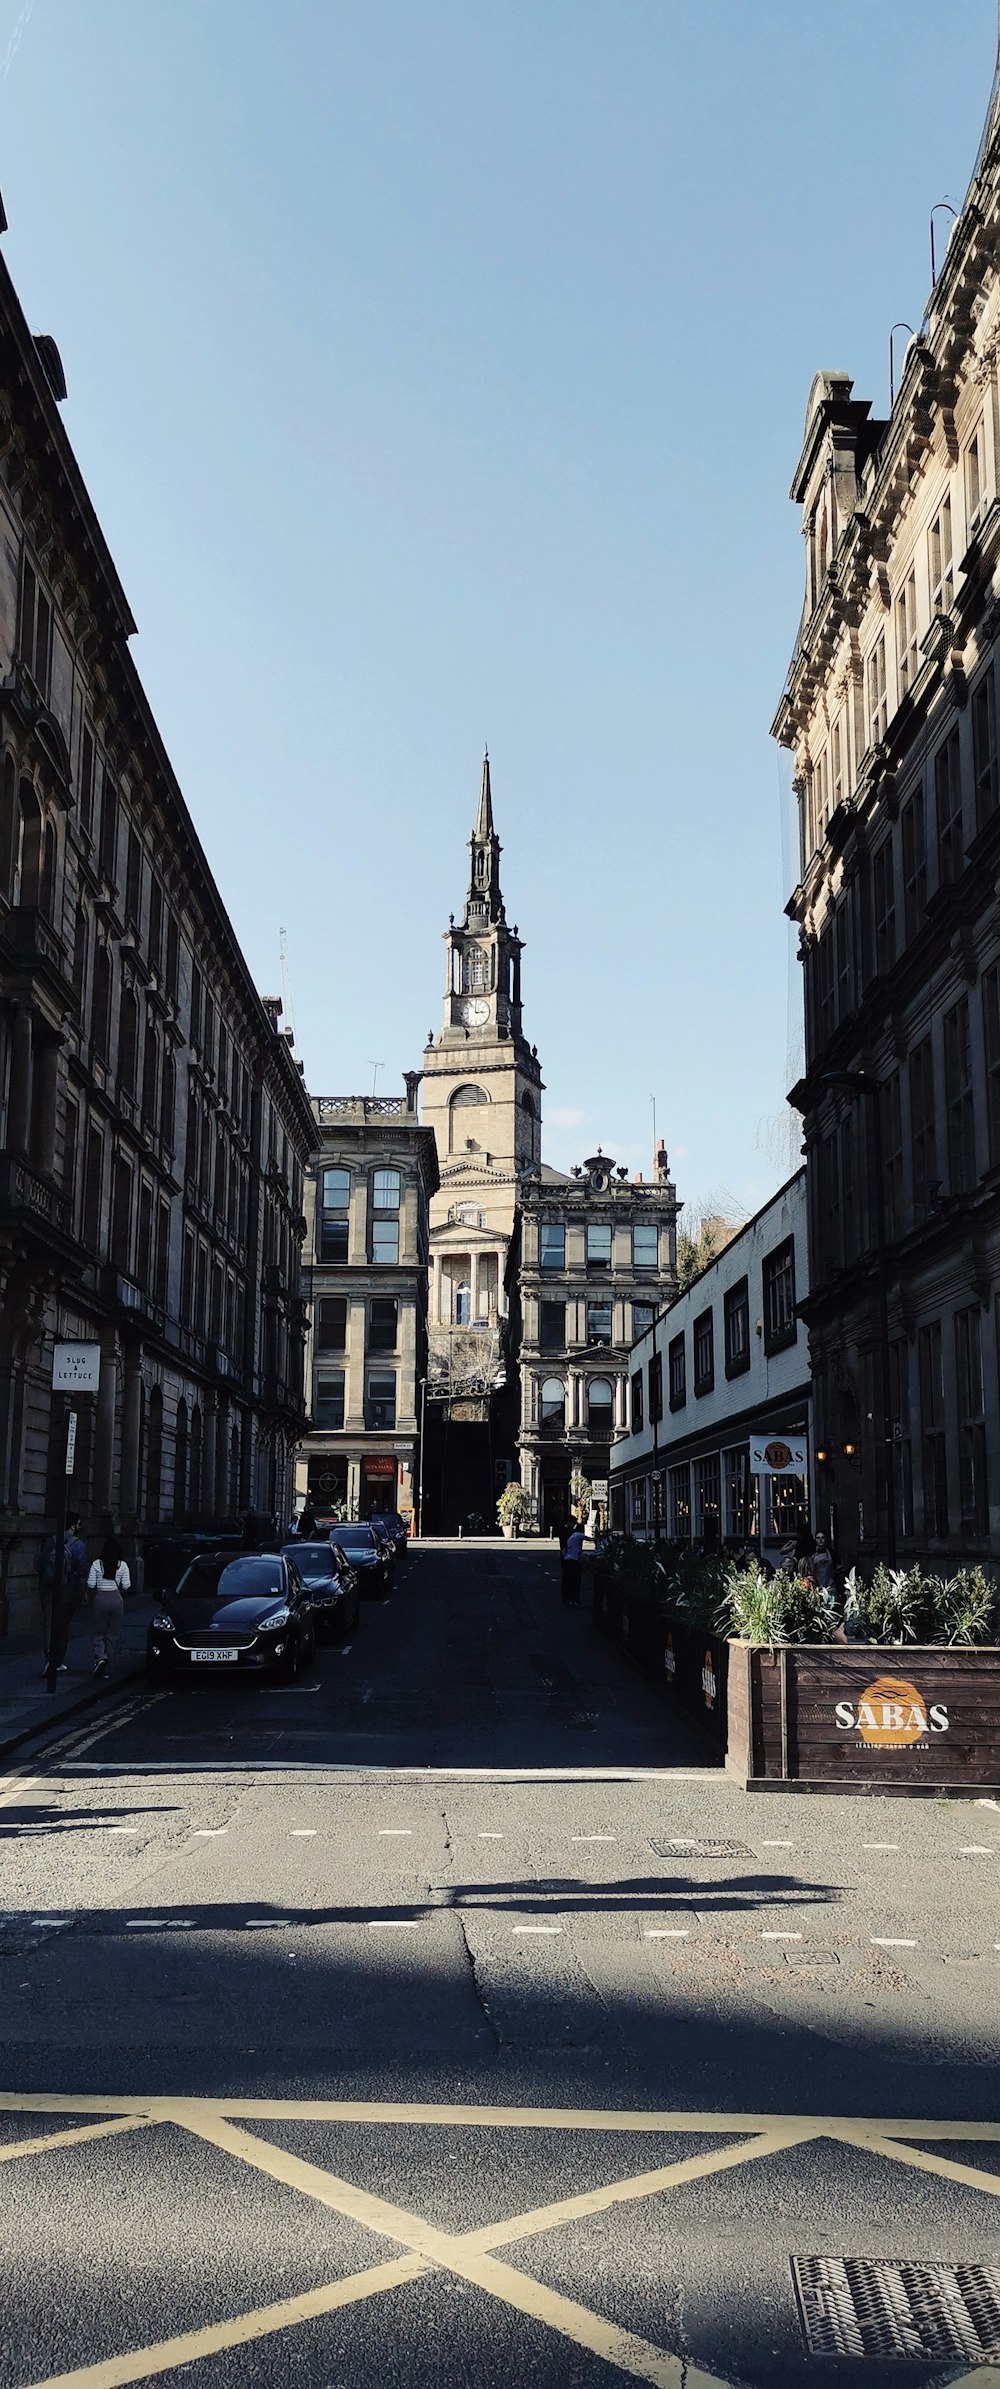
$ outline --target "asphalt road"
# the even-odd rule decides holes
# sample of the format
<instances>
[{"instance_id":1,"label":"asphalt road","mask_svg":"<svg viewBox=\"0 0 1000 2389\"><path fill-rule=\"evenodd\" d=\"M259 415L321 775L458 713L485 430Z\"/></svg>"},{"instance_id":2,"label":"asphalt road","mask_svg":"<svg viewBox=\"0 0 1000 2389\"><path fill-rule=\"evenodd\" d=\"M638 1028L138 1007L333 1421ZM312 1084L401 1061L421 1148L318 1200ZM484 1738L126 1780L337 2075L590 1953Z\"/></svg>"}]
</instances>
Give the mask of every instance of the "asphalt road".
<instances>
[{"instance_id":1,"label":"asphalt road","mask_svg":"<svg viewBox=\"0 0 1000 2389\"><path fill-rule=\"evenodd\" d=\"M391 1602L365 1606L358 1635L292 1689L220 1684L136 1694L0 1780L0 1980L5 2046L0 2103L0 2384L267 2389L450 2389L461 2382L600 2389L639 2379L679 2389L1000 2382L1000 2107L996 2089L1000 1812L991 1804L742 1795L583 1612L562 1610L549 1557L466 1547L409 1556Z\"/></svg>"}]
</instances>

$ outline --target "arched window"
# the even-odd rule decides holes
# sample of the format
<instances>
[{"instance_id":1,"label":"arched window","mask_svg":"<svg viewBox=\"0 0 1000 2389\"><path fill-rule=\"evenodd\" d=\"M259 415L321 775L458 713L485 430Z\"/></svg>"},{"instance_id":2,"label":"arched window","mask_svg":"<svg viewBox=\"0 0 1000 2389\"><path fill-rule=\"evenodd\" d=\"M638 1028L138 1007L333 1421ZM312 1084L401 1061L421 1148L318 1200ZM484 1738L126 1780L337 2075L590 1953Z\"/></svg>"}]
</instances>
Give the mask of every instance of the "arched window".
<instances>
[{"instance_id":1,"label":"arched window","mask_svg":"<svg viewBox=\"0 0 1000 2389\"><path fill-rule=\"evenodd\" d=\"M118 1071L120 1086L125 1093L134 1098L136 1090L139 1026L139 1009L134 991L126 986L122 992L120 1009L118 1055Z\"/></svg>"},{"instance_id":2,"label":"arched window","mask_svg":"<svg viewBox=\"0 0 1000 2389\"><path fill-rule=\"evenodd\" d=\"M102 1060L107 1061L109 1052L111 1007L112 973L111 959L107 947L102 944L98 946L94 968L92 1010L92 1038L95 1051Z\"/></svg>"},{"instance_id":3,"label":"arched window","mask_svg":"<svg viewBox=\"0 0 1000 2389\"><path fill-rule=\"evenodd\" d=\"M40 805L30 781L22 777L19 790L20 831L19 836L19 868L15 874L14 901L22 906L35 907L39 904L42 870L42 818Z\"/></svg>"},{"instance_id":4,"label":"arched window","mask_svg":"<svg viewBox=\"0 0 1000 2389\"><path fill-rule=\"evenodd\" d=\"M464 1281L455 1288L454 1313L455 1324L462 1326L468 1325L471 1317L471 1285Z\"/></svg>"},{"instance_id":5,"label":"arched window","mask_svg":"<svg viewBox=\"0 0 1000 2389\"><path fill-rule=\"evenodd\" d=\"M474 943L465 948L463 954L462 981L463 991L469 993L488 991L490 981L489 950Z\"/></svg>"},{"instance_id":6,"label":"arched window","mask_svg":"<svg viewBox=\"0 0 1000 2389\"><path fill-rule=\"evenodd\" d=\"M610 1381L603 1378L594 1378L589 1383L587 1390L587 1401L588 1423L595 1428L608 1428L613 1424L614 1390Z\"/></svg>"},{"instance_id":7,"label":"arched window","mask_svg":"<svg viewBox=\"0 0 1000 2389\"><path fill-rule=\"evenodd\" d=\"M562 1380L552 1377L542 1381L540 1399L540 1416L543 1424L562 1427L565 1422L565 1388Z\"/></svg>"},{"instance_id":8,"label":"arched window","mask_svg":"<svg viewBox=\"0 0 1000 2389\"><path fill-rule=\"evenodd\" d=\"M527 1116L533 1119L536 1115L536 1107L530 1091L525 1091L521 1099L521 1103L522 1109Z\"/></svg>"},{"instance_id":9,"label":"arched window","mask_svg":"<svg viewBox=\"0 0 1000 2389\"><path fill-rule=\"evenodd\" d=\"M147 1478L145 1508L145 1523L154 1525L159 1523L161 1505L163 1396L160 1386L153 1386L149 1400L147 1435Z\"/></svg>"},{"instance_id":10,"label":"arched window","mask_svg":"<svg viewBox=\"0 0 1000 2389\"><path fill-rule=\"evenodd\" d=\"M48 820L44 828L42 843L39 899L41 908L48 919L54 920L56 907L57 835L54 823Z\"/></svg>"},{"instance_id":11,"label":"arched window","mask_svg":"<svg viewBox=\"0 0 1000 2389\"><path fill-rule=\"evenodd\" d=\"M186 1402L183 1397L178 1402L176 1420L173 1513L175 1520L179 1520L185 1515L187 1506L188 1441L188 1414Z\"/></svg>"},{"instance_id":12,"label":"arched window","mask_svg":"<svg viewBox=\"0 0 1000 2389\"><path fill-rule=\"evenodd\" d=\"M472 1141L469 1134L471 1125L466 1116L467 1110L487 1105L489 1099L484 1090L471 1082L458 1087L450 1099L449 1112L449 1147L452 1152L463 1150L467 1142Z\"/></svg>"}]
</instances>

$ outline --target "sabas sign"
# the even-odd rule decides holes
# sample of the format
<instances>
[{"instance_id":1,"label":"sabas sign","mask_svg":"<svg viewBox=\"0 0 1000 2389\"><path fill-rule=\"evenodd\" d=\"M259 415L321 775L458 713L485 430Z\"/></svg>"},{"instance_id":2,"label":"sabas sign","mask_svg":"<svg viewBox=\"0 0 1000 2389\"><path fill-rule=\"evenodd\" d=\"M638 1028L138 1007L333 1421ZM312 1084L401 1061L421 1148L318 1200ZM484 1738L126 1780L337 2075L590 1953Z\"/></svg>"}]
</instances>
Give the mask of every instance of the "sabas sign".
<instances>
[{"instance_id":1,"label":"sabas sign","mask_svg":"<svg viewBox=\"0 0 1000 2389\"><path fill-rule=\"evenodd\" d=\"M908 1681L887 1676L876 1680L862 1692L856 1701L844 1700L835 1705L836 1728L844 1732L856 1731L863 1742L871 1746L900 1747L913 1744L930 1734L948 1732L950 1723L946 1704L926 1704L916 1687Z\"/></svg>"}]
</instances>

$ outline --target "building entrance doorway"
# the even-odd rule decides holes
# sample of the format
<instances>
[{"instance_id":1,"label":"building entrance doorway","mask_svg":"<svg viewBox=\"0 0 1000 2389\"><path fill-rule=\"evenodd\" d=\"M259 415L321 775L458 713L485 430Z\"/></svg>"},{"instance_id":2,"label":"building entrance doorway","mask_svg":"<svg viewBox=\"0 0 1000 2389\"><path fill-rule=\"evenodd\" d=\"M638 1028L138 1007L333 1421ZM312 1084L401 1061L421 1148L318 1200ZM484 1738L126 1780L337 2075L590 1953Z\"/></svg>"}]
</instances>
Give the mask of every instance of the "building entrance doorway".
<instances>
[{"instance_id":1,"label":"building entrance doorway","mask_svg":"<svg viewBox=\"0 0 1000 2389\"><path fill-rule=\"evenodd\" d=\"M389 1455L368 1454L362 1457L361 1510L363 1518L387 1513L397 1509L397 1461Z\"/></svg>"}]
</instances>

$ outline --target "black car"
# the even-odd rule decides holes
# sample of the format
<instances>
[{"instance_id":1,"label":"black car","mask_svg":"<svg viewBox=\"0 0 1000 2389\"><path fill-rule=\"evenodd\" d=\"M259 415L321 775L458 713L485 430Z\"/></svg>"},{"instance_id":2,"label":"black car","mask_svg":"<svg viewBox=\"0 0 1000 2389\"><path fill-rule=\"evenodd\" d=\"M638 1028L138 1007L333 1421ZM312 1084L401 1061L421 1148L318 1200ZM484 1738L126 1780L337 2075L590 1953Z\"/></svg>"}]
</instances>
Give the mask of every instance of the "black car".
<instances>
[{"instance_id":1,"label":"black car","mask_svg":"<svg viewBox=\"0 0 1000 2389\"><path fill-rule=\"evenodd\" d=\"M379 1536L367 1522L338 1524L331 1530L330 1541L341 1548L358 1575L361 1593L382 1596L391 1590L394 1570L394 1554L385 1540Z\"/></svg>"},{"instance_id":2,"label":"black car","mask_svg":"<svg viewBox=\"0 0 1000 2389\"><path fill-rule=\"evenodd\" d=\"M392 1540L397 1558L406 1550L409 1538L409 1531L406 1523L399 1512L375 1514L369 1519L369 1523L385 1531Z\"/></svg>"},{"instance_id":3,"label":"black car","mask_svg":"<svg viewBox=\"0 0 1000 2389\"><path fill-rule=\"evenodd\" d=\"M297 1539L284 1547L282 1556L294 1566L313 1605L317 1637L325 1642L339 1641L358 1624L360 1598L358 1575L344 1551L328 1539Z\"/></svg>"},{"instance_id":4,"label":"black car","mask_svg":"<svg viewBox=\"0 0 1000 2389\"><path fill-rule=\"evenodd\" d=\"M266 1674L292 1682L315 1654L316 1627L313 1604L294 1562L277 1552L236 1554L224 1550L199 1555L182 1574L175 1589L154 1612L147 1637L147 1674L152 1681L179 1674Z\"/></svg>"}]
</instances>

